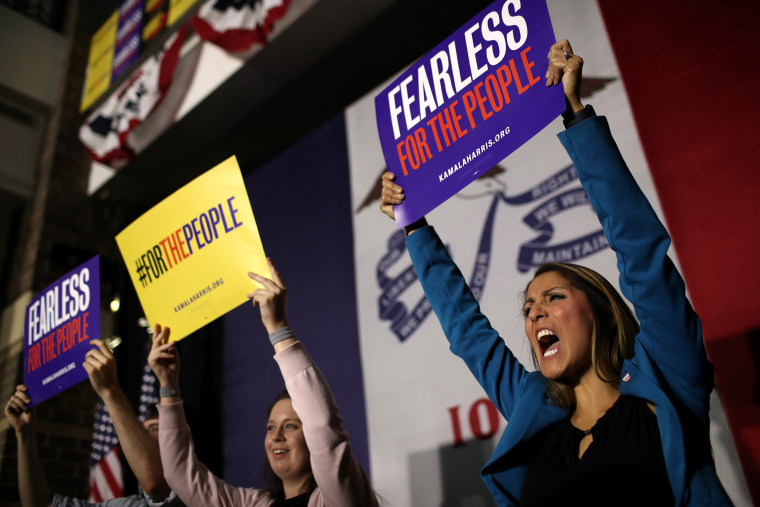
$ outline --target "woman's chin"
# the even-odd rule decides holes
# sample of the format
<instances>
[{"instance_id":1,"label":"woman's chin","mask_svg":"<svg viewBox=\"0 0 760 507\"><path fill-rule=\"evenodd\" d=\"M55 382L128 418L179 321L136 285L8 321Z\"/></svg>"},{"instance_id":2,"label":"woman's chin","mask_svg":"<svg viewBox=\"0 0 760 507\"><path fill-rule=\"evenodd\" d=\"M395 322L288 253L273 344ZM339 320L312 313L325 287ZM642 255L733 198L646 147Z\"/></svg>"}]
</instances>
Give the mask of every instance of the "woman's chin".
<instances>
[{"instance_id":1,"label":"woman's chin","mask_svg":"<svg viewBox=\"0 0 760 507\"><path fill-rule=\"evenodd\" d=\"M560 380L563 376L564 372L555 361L549 360L548 361L544 360L539 364L542 375L546 378L552 380Z\"/></svg>"}]
</instances>

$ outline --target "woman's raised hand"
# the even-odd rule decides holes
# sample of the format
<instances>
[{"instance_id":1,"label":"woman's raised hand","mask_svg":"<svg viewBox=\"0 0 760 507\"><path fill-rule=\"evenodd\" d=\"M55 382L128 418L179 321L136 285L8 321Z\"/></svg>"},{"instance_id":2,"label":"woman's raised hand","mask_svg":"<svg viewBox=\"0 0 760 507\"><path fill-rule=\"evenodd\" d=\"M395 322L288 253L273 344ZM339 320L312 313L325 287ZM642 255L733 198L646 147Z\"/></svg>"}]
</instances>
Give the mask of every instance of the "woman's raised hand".
<instances>
[{"instance_id":1,"label":"woman's raised hand","mask_svg":"<svg viewBox=\"0 0 760 507\"><path fill-rule=\"evenodd\" d=\"M568 40L563 40L552 45L548 54L549 64L546 76L546 86L556 85L562 82L566 98L573 111L580 111L583 107L580 98L580 92L582 76L583 59L579 56L574 54L570 44Z\"/></svg>"},{"instance_id":2,"label":"woman's raised hand","mask_svg":"<svg viewBox=\"0 0 760 507\"><path fill-rule=\"evenodd\" d=\"M392 219L395 220L395 215L393 206L401 204L405 196L401 187L394 182L395 178L394 174L390 172L386 172L381 176L382 184L382 190L381 195L380 210Z\"/></svg>"},{"instance_id":3,"label":"woman's raised hand","mask_svg":"<svg viewBox=\"0 0 760 507\"><path fill-rule=\"evenodd\" d=\"M252 301L254 307L259 307L262 321L267 330L270 334L278 329L288 326L286 311L286 302L287 290L282 279L271 260L267 258L272 276L271 280L258 274L250 272L248 274L249 277L263 286L247 295Z\"/></svg>"},{"instance_id":4,"label":"woman's raised hand","mask_svg":"<svg viewBox=\"0 0 760 507\"><path fill-rule=\"evenodd\" d=\"M157 323L154 328L152 346L148 358L148 363L159 381L161 387L177 387L179 384L179 371L180 367L178 354L176 344L170 341L170 327L163 327Z\"/></svg>"},{"instance_id":5,"label":"woman's raised hand","mask_svg":"<svg viewBox=\"0 0 760 507\"><path fill-rule=\"evenodd\" d=\"M18 434L24 431L31 427L34 421L34 411L27 406L32 402L26 392L28 388L24 385L18 385L15 392L8 401L4 409L4 413L10 424Z\"/></svg>"},{"instance_id":6,"label":"woman's raised hand","mask_svg":"<svg viewBox=\"0 0 760 507\"><path fill-rule=\"evenodd\" d=\"M96 347L88 351L85 355L85 359L83 366L87 372L91 383L97 394L102 398L106 397L120 389L117 375L116 360L113 354L104 341L98 339L94 339L89 342Z\"/></svg>"}]
</instances>

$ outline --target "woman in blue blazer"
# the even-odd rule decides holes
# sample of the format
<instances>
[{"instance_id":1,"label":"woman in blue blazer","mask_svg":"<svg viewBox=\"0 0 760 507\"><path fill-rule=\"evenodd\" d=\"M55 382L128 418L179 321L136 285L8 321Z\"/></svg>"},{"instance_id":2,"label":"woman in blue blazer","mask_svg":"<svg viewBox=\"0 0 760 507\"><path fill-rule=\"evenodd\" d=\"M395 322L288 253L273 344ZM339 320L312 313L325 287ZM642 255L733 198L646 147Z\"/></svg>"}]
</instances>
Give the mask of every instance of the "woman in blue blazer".
<instances>
[{"instance_id":1,"label":"woman in blue blazer","mask_svg":"<svg viewBox=\"0 0 760 507\"><path fill-rule=\"evenodd\" d=\"M574 54L568 41L561 41L550 48L546 86L563 84L568 106L563 116L567 130L559 134L603 227L608 242L616 254L622 293L634 306L635 318L617 291L598 273L582 266L559 263L542 265L524 291L525 328L538 370L530 372L521 365L479 309L478 303L432 227L422 220L407 227L406 245L424 290L444 330L452 351L463 359L508 423L495 451L480 473L499 505L642 505L732 505L716 474L709 437L709 400L713 385L713 369L704 349L700 321L687 299L682 278L666 253L671 239L626 166L611 135L606 120L580 101L582 58ZM393 205L400 204L405 196L390 172L383 175L381 210L393 218Z\"/></svg>"}]
</instances>

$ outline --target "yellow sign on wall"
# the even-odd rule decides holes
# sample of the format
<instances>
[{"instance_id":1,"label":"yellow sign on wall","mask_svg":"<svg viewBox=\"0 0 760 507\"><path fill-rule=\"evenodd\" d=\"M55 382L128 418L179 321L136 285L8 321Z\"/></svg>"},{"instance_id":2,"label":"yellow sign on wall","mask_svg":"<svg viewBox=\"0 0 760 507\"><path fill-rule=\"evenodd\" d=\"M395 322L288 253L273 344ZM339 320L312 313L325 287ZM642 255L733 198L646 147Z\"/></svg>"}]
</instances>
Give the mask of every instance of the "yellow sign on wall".
<instances>
[{"instance_id":1,"label":"yellow sign on wall","mask_svg":"<svg viewBox=\"0 0 760 507\"><path fill-rule=\"evenodd\" d=\"M170 27L178 20L198 1L196 0L170 0L169 11L167 23Z\"/></svg>"},{"instance_id":2,"label":"yellow sign on wall","mask_svg":"<svg viewBox=\"0 0 760 507\"><path fill-rule=\"evenodd\" d=\"M148 211L117 235L116 239L146 316L151 325L158 323L171 328L171 338L179 340L246 301L246 295L257 287L246 274L250 271L272 278L237 160L233 156L181 188Z\"/></svg>"},{"instance_id":3,"label":"yellow sign on wall","mask_svg":"<svg viewBox=\"0 0 760 507\"><path fill-rule=\"evenodd\" d=\"M93 35L90 48L86 78L80 108L80 112L85 110L110 88L112 65L119 18L119 10L112 14L101 28Z\"/></svg>"}]
</instances>

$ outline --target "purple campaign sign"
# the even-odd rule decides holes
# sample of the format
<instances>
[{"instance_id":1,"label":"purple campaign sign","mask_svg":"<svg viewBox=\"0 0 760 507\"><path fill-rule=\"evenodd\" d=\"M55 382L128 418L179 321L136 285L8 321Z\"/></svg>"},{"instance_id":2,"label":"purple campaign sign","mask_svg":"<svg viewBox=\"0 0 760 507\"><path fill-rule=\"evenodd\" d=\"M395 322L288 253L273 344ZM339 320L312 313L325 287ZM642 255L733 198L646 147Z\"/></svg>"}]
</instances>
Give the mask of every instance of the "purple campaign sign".
<instances>
[{"instance_id":1,"label":"purple campaign sign","mask_svg":"<svg viewBox=\"0 0 760 507\"><path fill-rule=\"evenodd\" d=\"M112 82L116 80L137 58L140 49L140 45L142 38L142 31L144 7L144 0L127 0L120 6L119 13L119 17L112 69Z\"/></svg>"},{"instance_id":2,"label":"purple campaign sign","mask_svg":"<svg viewBox=\"0 0 760 507\"><path fill-rule=\"evenodd\" d=\"M562 86L545 87L544 78L548 65L546 56L555 39L545 0L497 0L414 64L375 98L376 116L381 144L388 169L396 175L396 183L403 187L406 198L403 204L395 207L396 220L399 227L412 223L448 199L526 142L555 119L565 107Z\"/></svg>"},{"instance_id":3,"label":"purple campaign sign","mask_svg":"<svg viewBox=\"0 0 760 507\"><path fill-rule=\"evenodd\" d=\"M27 306L24 339L24 380L32 407L88 377L82 365L87 351L91 349L90 340L100 337L100 290L99 257L95 256L46 288Z\"/></svg>"}]
</instances>

